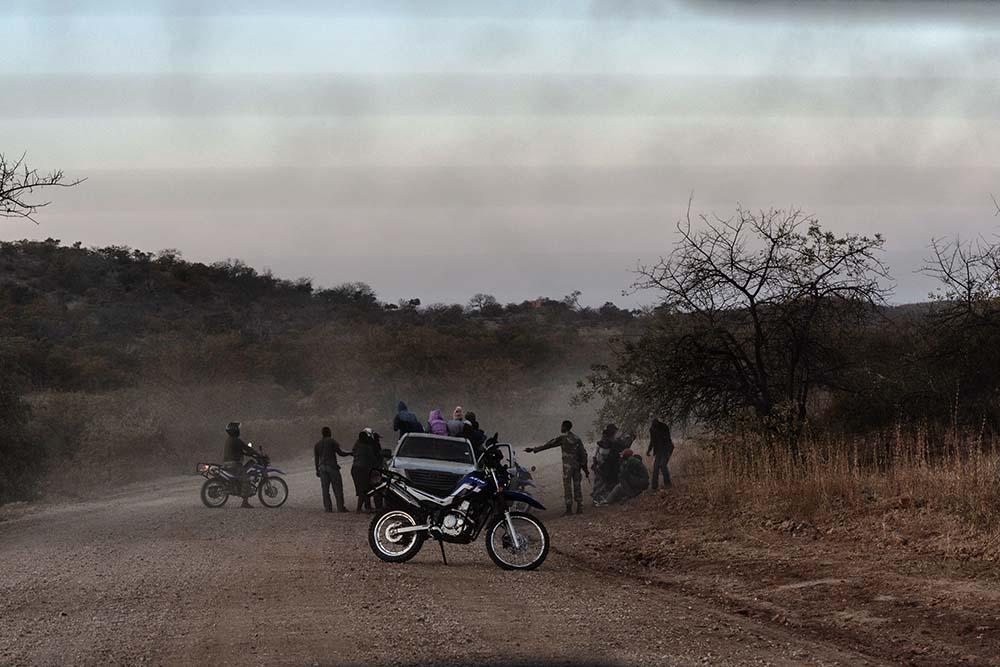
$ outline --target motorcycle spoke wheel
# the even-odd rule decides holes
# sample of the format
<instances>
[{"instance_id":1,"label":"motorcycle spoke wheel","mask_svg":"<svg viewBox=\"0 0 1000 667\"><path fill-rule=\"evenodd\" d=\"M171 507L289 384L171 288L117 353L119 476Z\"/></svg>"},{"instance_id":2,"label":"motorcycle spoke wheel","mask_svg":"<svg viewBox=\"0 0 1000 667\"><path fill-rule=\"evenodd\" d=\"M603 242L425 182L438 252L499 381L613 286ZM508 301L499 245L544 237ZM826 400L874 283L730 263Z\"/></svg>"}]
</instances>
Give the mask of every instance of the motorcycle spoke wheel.
<instances>
[{"instance_id":1,"label":"motorcycle spoke wheel","mask_svg":"<svg viewBox=\"0 0 1000 667\"><path fill-rule=\"evenodd\" d=\"M288 489L287 485L283 479L279 477L268 477L261 481L261 485L258 489L258 497L262 505L271 508L279 507L284 504L288 497Z\"/></svg>"},{"instance_id":2,"label":"motorcycle spoke wheel","mask_svg":"<svg viewBox=\"0 0 1000 667\"><path fill-rule=\"evenodd\" d=\"M543 525L535 517L522 513L511 512L511 519L516 537L511 534L506 517L501 517L492 527L487 536L487 547L491 557L498 566L505 569L534 569L544 561L549 549L549 537Z\"/></svg>"},{"instance_id":3,"label":"motorcycle spoke wheel","mask_svg":"<svg viewBox=\"0 0 1000 667\"><path fill-rule=\"evenodd\" d=\"M369 533L369 540L372 550L380 559L390 562L402 562L411 558L419 551L423 540L419 533L413 532L400 534L395 532L398 528L416 526L416 520L408 512L400 510L391 510L373 518Z\"/></svg>"},{"instance_id":4,"label":"motorcycle spoke wheel","mask_svg":"<svg viewBox=\"0 0 1000 667\"><path fill-rule=\"evenodd\" d=\"M203 484L201 492L201 498L204 505L211 508L219 508L226 504L230 495L228 485L224 482L220 480L208 480Z\"/></svg>"}]
</instances>

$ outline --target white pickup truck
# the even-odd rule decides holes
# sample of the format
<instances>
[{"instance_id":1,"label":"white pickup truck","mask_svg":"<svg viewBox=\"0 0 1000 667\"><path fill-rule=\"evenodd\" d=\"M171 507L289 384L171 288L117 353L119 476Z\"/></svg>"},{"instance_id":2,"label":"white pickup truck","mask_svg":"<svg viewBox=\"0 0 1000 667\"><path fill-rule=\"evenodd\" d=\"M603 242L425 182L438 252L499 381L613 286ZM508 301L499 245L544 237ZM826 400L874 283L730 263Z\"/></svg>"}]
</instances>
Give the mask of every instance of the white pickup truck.
<instances>
[{"instance_id":1,"label":"white pickup truck","mask_svg":"<svg viewBox=\"0 0 1000 667\"><path fill-rule=\"evenodd\" d=\"M465 475L480 468L476 450L467 438L421 433L407 433L401 437L389 463L390 469L406 477L415 486L425 491L439 495L448 495ZM522 481L526 473L529 481L530 473L516 465L512 446L508 443L501 443L497 446L506 450L506 464L515 488L526 490Z\"/></svg>"}]
</instances>

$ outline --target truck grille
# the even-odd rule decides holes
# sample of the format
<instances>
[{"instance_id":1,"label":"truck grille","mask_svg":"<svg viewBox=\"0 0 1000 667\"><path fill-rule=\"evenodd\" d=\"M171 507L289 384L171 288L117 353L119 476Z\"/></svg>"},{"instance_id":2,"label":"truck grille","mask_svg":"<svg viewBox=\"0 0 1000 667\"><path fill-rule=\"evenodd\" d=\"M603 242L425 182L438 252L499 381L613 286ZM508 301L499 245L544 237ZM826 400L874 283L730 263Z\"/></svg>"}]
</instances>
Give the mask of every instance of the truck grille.
<instances>
[{"instance_id":1,"label":"truck grille","mask_svg":"<svg viewBox=\"0 0 1000 667\"><path fill-rule=\"evenodd\" d=\"M457 485L462 476L457 474L444 472L434 471L408 470L407 474L413 485L422 490L440 495L448 495Z\"/></svg>"}]
</instances>

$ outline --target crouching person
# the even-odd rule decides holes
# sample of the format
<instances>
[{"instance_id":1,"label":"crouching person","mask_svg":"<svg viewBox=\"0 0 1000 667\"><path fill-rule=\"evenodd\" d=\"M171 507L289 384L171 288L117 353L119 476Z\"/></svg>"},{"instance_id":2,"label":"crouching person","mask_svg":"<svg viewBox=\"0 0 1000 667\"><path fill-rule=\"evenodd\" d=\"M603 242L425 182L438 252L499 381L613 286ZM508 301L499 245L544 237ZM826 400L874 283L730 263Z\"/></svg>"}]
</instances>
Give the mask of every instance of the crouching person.
<instances>
[{"instance_id":1,"label":"crouching person","mask_svg":"<svg viewBox=\"0 0 1000 667\"><path fill-rule=\"evenodd\" d=\"M621 455L622 462L620 470L618 484L611 490L607 496L599 505L606 505L620 502L639 495L649 487L649 473L640 455L636 454L630 449L625 449Z\"/></svg>"}]
</instances>

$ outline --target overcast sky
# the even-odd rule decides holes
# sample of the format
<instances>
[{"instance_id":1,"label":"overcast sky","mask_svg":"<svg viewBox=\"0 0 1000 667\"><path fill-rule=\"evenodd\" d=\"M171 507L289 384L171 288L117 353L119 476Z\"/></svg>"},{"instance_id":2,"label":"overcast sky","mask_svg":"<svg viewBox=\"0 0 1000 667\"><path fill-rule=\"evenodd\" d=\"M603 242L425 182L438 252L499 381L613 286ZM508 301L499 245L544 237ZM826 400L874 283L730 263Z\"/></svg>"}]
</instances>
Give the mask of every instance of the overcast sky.
<instances>
[{"instance_id":1,"label":"overcast sky","mask_svg":"<svg viewBox=\"0 0 1000 667\"><path fill-rule=\"evenodd\" d=\"M736 207L802 207L837 231L883 232L900 302L924 300L930 284L916 273L931 236L993 234L1000 230L989 194L1000 189L1000 9L994 3L874 2L490 2L420 0L408 2L55 0L0 3L0 151L89 179L75 190L55 192L37 227L25 222L0 223L0 239L53 237L93 245L124 244L148 250L176 248L193 261L236 257L287 278L309 276L322 286L363 279L385 299L463 302L475 292L490 292L504 302L582 290L584 303L652 301L652 296L621 298L635 264L666 252L692 191L696 210L726 214Z\"/></svg>"}]
</instances>

